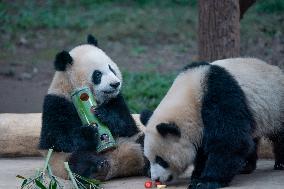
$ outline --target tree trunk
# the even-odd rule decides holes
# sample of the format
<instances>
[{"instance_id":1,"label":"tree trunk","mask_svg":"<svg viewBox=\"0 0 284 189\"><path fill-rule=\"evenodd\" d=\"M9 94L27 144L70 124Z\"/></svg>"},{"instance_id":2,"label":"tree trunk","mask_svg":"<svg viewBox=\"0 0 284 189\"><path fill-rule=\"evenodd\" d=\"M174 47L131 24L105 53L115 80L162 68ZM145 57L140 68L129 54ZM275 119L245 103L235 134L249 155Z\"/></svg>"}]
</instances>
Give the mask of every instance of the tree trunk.
<instances>
[{"instance_id":1,"label":"tree trunk","mask_svg":"<svg viewBox=\"0 0 284 189\"><path fill-rule=\"evenodd\" d=\"M199 40L198 42L199 60L210 61L227 58L239 56L240 50L240 24L239 19L240 17L239 0L199 0L198 7L199 5L199 30L198 34Z\"/></svg>"}]
</instances>

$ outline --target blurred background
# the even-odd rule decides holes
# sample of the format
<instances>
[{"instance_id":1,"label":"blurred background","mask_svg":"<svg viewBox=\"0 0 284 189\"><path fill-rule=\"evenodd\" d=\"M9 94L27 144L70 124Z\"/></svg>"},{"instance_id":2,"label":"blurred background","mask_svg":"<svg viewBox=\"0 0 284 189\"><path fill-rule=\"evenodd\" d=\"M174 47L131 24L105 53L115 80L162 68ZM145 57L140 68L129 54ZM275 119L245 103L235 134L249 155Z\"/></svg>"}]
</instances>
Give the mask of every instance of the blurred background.
<instances>
[{"instance_id":1,"label":"blurred background","mask_svg":"<svg viewBox=\"0 0 284 189\"><path fill-rule=\"evenodd\" d=\"M0 113L11 112L18 113L41 112L43 100L54 73L53 62L56 53L64 49L69 50L79 44L85 43L87 34L94 34L99 42L99 46L115 61L123 72L124 80L123 92L132 113L137 113L146 108L154 109L165 94L179 70L185 65L198 59L198 9L197 0L83 0L79 1L65 0L1 0L0 6ZM284 0L257 0L244 15L240 22L240 55L260 58L271 64L277 65L284 69Z\"/></svg>"}]
</instances>

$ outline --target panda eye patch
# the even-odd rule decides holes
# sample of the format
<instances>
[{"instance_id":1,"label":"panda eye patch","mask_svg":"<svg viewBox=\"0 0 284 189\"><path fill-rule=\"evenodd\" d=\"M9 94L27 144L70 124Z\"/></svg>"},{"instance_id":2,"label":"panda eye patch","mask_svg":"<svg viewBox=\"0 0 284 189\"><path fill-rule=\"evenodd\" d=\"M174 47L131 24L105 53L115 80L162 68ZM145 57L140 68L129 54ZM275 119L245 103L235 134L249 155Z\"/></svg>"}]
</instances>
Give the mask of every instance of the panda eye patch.
<instances>
[{"instance_id":1,"label":"panda eye patch","mask_svg":"<svg viewBox=\"0 0 284 189\"><path fill-rule=\"evenodd\" d=\"M110 65L109 66L109 70L113 72L114 74L115 76L116 74L116 73Z\"/></svg>"},{"instance_id":2,"label":"panda eye patch","mask_svg":"<svg viewBox=\"0 0 284 189\"><path fill-rule=\"evenodd\" d=\"M168 168L169 166L169 165L164 159L159 156L156 156L155 158L155 162L160 165L164 168Z\"/></svg>"},{"instance_id":3,"label":"panda eye patch","mask_svg":"<svg viewBox=\"0 0 284 189\"><path fill-rule=\"evenodd\" d=\"M102 72L98 70L95 70L92 75L92 79L93 83L97 85L98 84L101 82Z\"/></svg>"}]
</instances>

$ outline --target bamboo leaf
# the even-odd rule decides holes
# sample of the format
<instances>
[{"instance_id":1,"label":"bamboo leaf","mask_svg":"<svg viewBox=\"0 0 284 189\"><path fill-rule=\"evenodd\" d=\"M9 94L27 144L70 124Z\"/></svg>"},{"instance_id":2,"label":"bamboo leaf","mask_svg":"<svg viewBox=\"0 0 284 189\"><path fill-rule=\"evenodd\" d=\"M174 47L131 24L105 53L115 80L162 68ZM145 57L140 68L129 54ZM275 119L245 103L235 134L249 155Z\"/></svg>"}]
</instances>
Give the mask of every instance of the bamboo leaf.
<instances>
[{"instance_id":1,"label":"bamboo leaf","mask_svg":"<svg viewBox=\"0 0 284 189\"><path fill-rule=\"evenodd\" d=\"M22 184L21 187L21 189L23 189L23 188L26 184L28 180L26 179L25 179Z\"/></svg>"},{"instance_id":2,"label":"bamboo leaf","mask_svg":"<svg viewBox=\"0 0 284 189\"><path fill-rule=\"evenodd\" d=\"M35 180L36 185L41 189L47 189L39 180Z\"/></svg>"},{"instance_id":3,"label":"bamboo leaf","mask_svg":"<svg viewBox=\"0 0 284 189\"><path fill-rule=\"evenodd\" d=\"M48 189L52 189L52 180L49 184L49 185Z\"/></svg>"},{"instance_id":4,"label":"bamboo leaf","mask_svg":"<svg viewBox=\"0 0 284 189\"><path fill-rule=\"evenodd\" d=\"M96 179L91 178L87 178L82 176L75 173L74 172L75 177L79 178L79 179L89 183L91 184L98 185L102 184L102 182Z\"/></svg>"},{"instance_id":5,"label":"bamboo leaf","mask_svg":"<svg viewBox=\"0 0 284 189\"><path fill-rule=\"evenodd\" d=\"M52 189L57 189L57 183L55 181L52 186Z\"/></svg>"},{"instance_id":6,"label":"bamboo leaf","mask_svg":"<svg viewBox=\"0 0 284 189\"><path fill-rule=\"evenodd\" d=\"M52 180L49 184L49 189L57 189L57 185L56 181Z\"/></svg>"}]
</instances>

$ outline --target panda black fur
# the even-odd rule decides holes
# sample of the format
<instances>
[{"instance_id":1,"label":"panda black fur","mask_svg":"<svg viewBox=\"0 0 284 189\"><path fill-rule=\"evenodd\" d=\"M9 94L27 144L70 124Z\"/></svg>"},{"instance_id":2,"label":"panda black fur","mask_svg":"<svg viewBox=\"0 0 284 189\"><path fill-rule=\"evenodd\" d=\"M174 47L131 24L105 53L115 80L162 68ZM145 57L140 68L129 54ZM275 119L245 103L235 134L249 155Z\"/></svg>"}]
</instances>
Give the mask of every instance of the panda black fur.
<instances>
[{"instance_id":1,"label":"panda black fur","mask_svg":"<svg viewBox=\"0 0 284 189\"><path fill-rule=\"evenodd\" d=\"M178 76L162 101L150 117L145 131L144 154L150 160L152 180L171 181L183 173L189 165L194 164L194 168L191 178L191 183L189 188L210 189L227 186L234 176L240 172L249 173L255 169L257 157L256 151L259 137L268 137L274 145L275 163L274 169L284 170L284 74L278 67L269 65L260 60L251 58L236 58L216 61L210 64L202 62L187 66ZM143 114L141 119L145 123L150 113Z\"/></svg>"},{"instance_id":2,"label":"panda black fur","mask_svg":"<svg viewBox=\"0 0 284 189\"><path fill-rule=\"evenodd\" d=\"M87 40L89 44L81 45L76 47L69 52L63 51L57 54L55 60L54 64L56 72L43 104L42 126L39 147L42 151L51 148L58 152L50 162L61 161L69 161L70 166L73 171L84 176L105 179L121 176L138 175L142 175L147 164L147 160L143 157L142 145L136 142L143 134L132 117L120 91L122 83L122 79L120 71L117 66L102 50L97 47L97 41L93 36L89 35ZM96 141L97 131L96 127L83 126L75 108L71 100L70 94L73 89L87 85L91 87L98 104L95 111L96 115L100 121L107 125L118 143L118 147L114 151L103 154L96 154L94 151L97 145ZM57 164L55 168L58 176L65 177L62 169L63 163L59 169ZM125 163L122 163L125 159L129 161Z\"/></svg>"}]
</instances>

